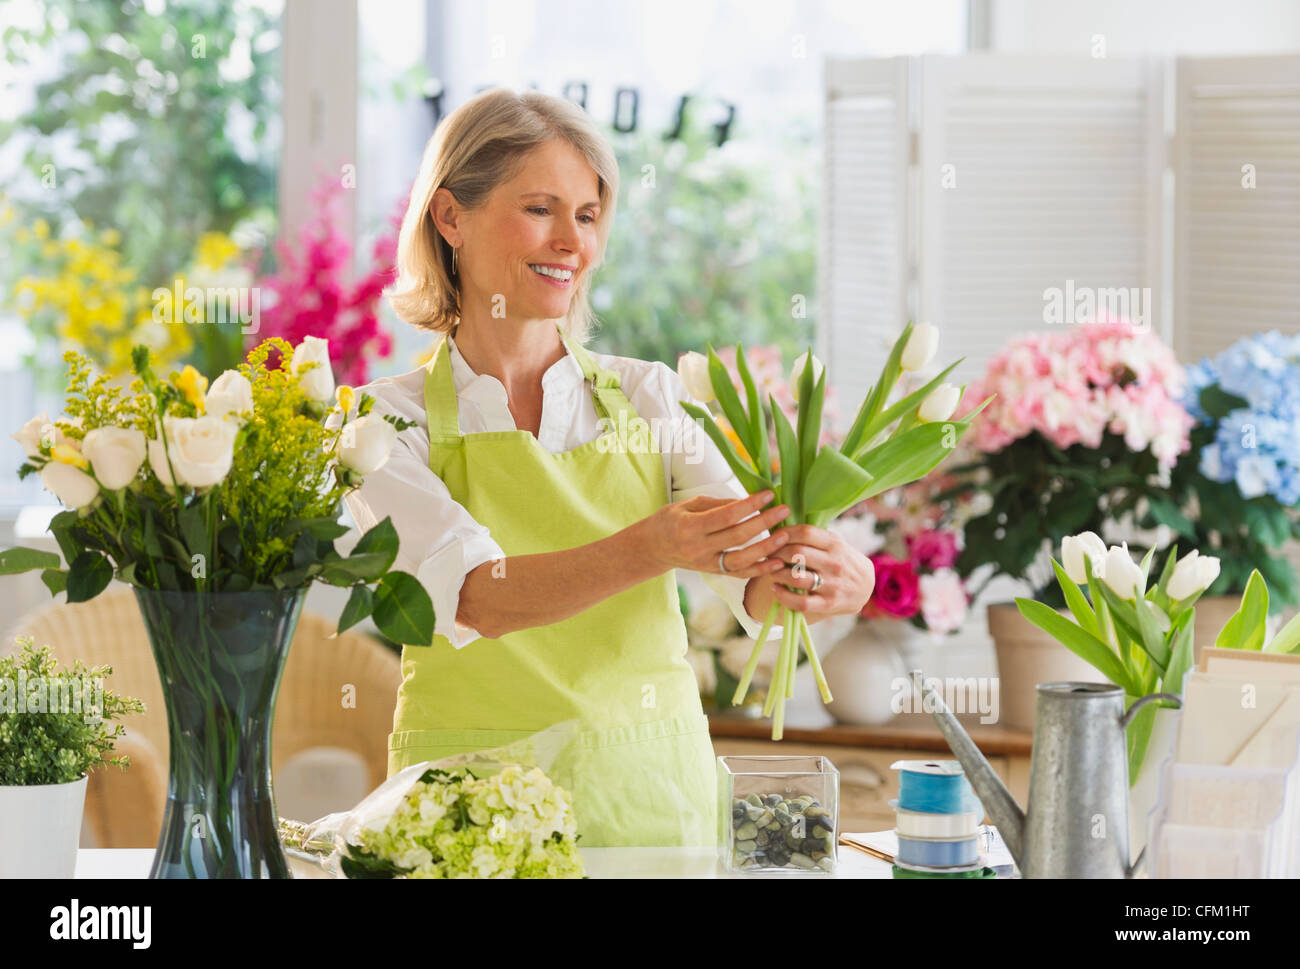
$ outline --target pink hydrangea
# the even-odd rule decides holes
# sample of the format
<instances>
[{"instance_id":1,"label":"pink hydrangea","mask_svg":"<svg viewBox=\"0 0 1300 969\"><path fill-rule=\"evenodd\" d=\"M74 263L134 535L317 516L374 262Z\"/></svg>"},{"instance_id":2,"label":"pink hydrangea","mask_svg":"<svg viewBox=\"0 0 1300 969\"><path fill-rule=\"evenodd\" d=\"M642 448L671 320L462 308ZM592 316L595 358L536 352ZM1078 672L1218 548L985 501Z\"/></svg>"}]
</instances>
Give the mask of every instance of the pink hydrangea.
<instances>
[{"instance_id":1,"label":"pink hydrangea","mask_svg":"<svg viewBox=\"0 0 1300 969\"><path fill-rule=\"evenodd\" d=\"M962 581L953 569L941 569L933 573L920 576L919 585L922 618L930 632L947 633L957 630L965 620L968 612L968 600Z\"/></svg>"},{"instance_id":2,"label":"pink hydrangea","mask_svg":"<svg viewBox=\"0 0 1300 969\"><path fill-rule=\"evenodd\" d=\"M1121 320L1081 325L1059 331L1030 333L1011 341L991 360L983 378L969 385L962 409L970 408L991 394L998 395L975 421L970 440L979 451L995 452L1036 431L1062 449L1078 444L1091 448L1099 447L1106 431L1123 437L1130 450L1151 450L1161 464L1169 468L1189 445L1188 434L1194 420L1177 400L1187 378L1171 350L1152 333Z\"/></svg>"}]
</instances>

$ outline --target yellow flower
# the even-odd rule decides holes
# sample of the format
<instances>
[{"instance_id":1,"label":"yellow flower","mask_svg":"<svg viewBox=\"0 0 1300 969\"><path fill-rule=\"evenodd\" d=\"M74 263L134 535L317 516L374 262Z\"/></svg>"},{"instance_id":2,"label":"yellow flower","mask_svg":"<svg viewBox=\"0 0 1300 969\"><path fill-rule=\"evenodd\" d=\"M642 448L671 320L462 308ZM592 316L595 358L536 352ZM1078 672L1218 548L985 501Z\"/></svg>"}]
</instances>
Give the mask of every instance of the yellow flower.
<instances>
[{"instance_id":1,"label":"yellow flower","mask_svg":"<svg viewBox=\"0 0 1300 969\"><path fill-rule=\"evenodd\" d=\"M223 233L217 232L206 232L200 238L196 247L196 263L200 266L214 270L222 268L240 253L239 247L227 236Z\"/></svg>"},{"instance_id":2,"label":"yellow flower","mask_svg":"<svg viewBox=\"0 0 1300 969\"><path fill-rule=\"evenodd\" d=\"M204 397L208 383L207 379L193 365L186 365L178 377L174 379L174 384L187 400L202 412Z\"/></svg>"},{"instance_id":3,"label":"yellow flower","mask_svg":"<svg viewBox=\"0 0 1300 969\"><path fill-rule=\"evenodd\" d=\"M48 222L43 219L37 219L32 226L33 232L38 239L47 239L50 234L50 228Z\"/></svg>"},{"instance_id":4,"label":"yellow flower","mask_svg":"<svg viewBox=\"0 0 1300 969\"><path fill-rule=\"evenodd\" d=\"M338 406L344 414L350 413L354 402L354 391L352 387L345 385L339 385L336 390L336 397Z\"/></svg>"},{"instance_id":5,"label":"yellow flower","mask_svg":"<svg viewBox=\"0 0 1300 969\"><path fill-rule=\"evenodd\" d=\"M100 234L100 241L104 246L114 247L120 244L121 236L117 229L109 228L104 230Z\"/></svg>"},{"instance_id":6,"label":"yellow flower","mask_svg":"<svg viewBox=\"0 0 1300 969\"><path fill-rule=\"evenodd\" d=\"M743 461L752 463L746 451L737 434L731 426L723 422L719 422L719 425L727 439L732 443Z\"/></svg>"},{"instance_id":7,"label":"yellow flower","mask_svg":"<svg viewBox=\"0 0 1300 969\"><path fill-rule=\"evenodd\" d=\"M74 466L83 470L88 470L90 466L88 460L73 446L66 444L58 444L51 449L51 458L57 462Z\"/></svg>"}]
</instances>

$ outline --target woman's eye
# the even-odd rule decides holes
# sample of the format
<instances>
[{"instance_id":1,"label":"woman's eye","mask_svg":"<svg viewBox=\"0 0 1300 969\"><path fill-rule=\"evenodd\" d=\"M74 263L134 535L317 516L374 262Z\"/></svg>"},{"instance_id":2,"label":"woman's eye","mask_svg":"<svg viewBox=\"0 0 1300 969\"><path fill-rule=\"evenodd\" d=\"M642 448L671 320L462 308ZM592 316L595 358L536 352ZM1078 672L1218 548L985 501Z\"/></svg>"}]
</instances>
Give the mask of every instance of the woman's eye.
<instances>
[{"instance_id":1,"label":"woman's eye","mask_svg":"<svg viewBox=\"0 0 1300 969\"><path fill-rule=\"evenodd\" d=\"M529 207L527 211L541 215L547 215L549 210L545 207ZM594 216L584 213L580 218L587 224L595 224L597 220Z\"/></svg>"}]
</instances>

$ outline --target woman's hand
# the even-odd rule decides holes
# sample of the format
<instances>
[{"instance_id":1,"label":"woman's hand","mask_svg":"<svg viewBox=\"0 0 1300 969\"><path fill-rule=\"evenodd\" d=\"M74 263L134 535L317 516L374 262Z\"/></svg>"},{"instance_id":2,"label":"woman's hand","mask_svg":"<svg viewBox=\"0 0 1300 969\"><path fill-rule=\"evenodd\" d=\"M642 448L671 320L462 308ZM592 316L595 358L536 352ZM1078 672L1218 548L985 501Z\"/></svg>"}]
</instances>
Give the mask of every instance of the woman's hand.
<instances>
[{"instance_id":1,"label":"woman's hand","mask_svg":"<svg viewBox=\"0 0 1300 969\"><path fill-rule=\"evenodd\" d=\"M756 515L774 496L769 490L743 499L700 497L665 505L641 522L645 552L664 571L675 568L720 574L719 553L730 548L725 557L725 574L746 578L777 573L787 566L773 554L790 540L787 530L781 529L767 539L747 545L754 538L789 515L789 506L781 505Z\"/></svg>"},{"instance_id":2,"label":"woman's hand","mask_svg":"<svg viewBox=\"0 0 1300 969\"><path fill-rule=\"evenodd\" d=\"M776 554L788 565L771 575L773 595L780 604L804 613L810 623L829 616L861 612L874 590L875 578L874 567L869 558L850 545L838 534L811 525L801 524L780 529L778 533L786 533L790 539ZM817 592L811 591L817 585Z\"/></svg>"}]
</instances>

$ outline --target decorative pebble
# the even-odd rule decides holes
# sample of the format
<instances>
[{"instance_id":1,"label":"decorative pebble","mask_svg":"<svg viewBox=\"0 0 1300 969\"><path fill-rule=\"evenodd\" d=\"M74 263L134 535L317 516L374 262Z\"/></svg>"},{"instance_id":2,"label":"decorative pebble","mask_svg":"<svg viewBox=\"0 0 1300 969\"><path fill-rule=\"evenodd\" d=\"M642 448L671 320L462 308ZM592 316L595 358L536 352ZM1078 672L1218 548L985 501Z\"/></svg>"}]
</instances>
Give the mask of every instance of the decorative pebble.
<instances>
[{"instance_id":1,"label":"decorative pebble","mask_svg":"<svg viewBox=\"0 0 1300 969\"><path fill-rule=\"evenodd\" d=\"M809 794L786 799L777 794L750 793L743 798L732 798L733 859L736 867L748 870L792 867L807 870L834 870L834 817Z\"/></svg>"}]
</instances>

